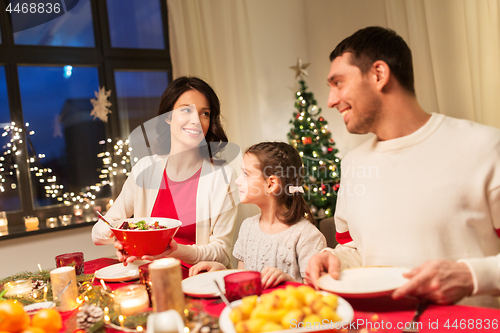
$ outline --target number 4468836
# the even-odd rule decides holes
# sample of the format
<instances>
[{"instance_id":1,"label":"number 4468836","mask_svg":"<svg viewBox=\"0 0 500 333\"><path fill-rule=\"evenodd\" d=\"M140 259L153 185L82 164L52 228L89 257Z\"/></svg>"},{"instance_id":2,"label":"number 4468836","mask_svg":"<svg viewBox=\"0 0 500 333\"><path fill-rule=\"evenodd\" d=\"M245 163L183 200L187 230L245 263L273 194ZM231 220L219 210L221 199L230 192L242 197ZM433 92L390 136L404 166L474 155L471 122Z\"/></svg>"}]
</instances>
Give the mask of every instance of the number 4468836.
<instances>
[{"instance_id":1,"label":"number 4468836","mask_svg":"<svg viewBox=\"0 0 500 333\"><path fill-rule=\"evenodd\" d=\"M498 319L492 319L494 320L487 319L481 320L483 319L459 319L461 320L455 319L452 323L449 319L445 322L444 327L448 329L452 328L457 329L498 329L499 326Z\"/></svg>"},{"instance_id":2,"label":"number 4468836","mask_svg":"<svg viewBox=\"0 0 500 333\"><path fill-rule=\"evenodd\" d=\"M14 12L19 13L33 13L31 14L38 13L42 14L44 13L49 14L54 13L58 14L61 10L61 4L58 2L53 4L53 3L48 2L46 3L17 3L13 9L10 2L5 10L10 13Z\"/></svg>"}]
</instances>

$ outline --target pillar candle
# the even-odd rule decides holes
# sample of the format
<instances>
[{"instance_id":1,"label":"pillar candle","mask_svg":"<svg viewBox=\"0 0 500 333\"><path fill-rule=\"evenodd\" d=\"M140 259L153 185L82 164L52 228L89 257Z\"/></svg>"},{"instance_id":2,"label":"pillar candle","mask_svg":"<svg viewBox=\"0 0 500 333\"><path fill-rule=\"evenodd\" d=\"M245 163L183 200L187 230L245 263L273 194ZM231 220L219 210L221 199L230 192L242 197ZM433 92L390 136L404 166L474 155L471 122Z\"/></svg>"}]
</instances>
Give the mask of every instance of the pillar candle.
<instances>
[{"instance_id":1,"label":"pillar candle","mask_svg":"<svg viewBox=\"0 0 500 333\"><path fill-rule=\"evenodd\" d=\"M153 312L161 312L173 309L177 311L184 320L184 295L181 284L182 276L180 261L173 258L164 258L152 262L149 266L150 279L151 279Z\"/></svg>"},{"instance_id":2,"label":"pillar candle","mask_svg":"<svg viewBox=\"0 0 500 333\"><path fill-rule=\"evenodd\" d=\"M118 288L114 293L114 300L115 304L119 310L121 315L128 316L138 313L147 309L149 305L149 299L144 285L130 285L124 287Z\"/></svg>"},{"instance_id":3,"label":"pillar candle","mask_svg":"<svg viewBox=\"0 0 500 333\"><path fill-rule=\"evenodd\" d=\"M76 300L78 296L78 292L76 280L76 275L74 267L65 266L65 267L56 268L50 272L50 276L53 294L56 298L59 294L58 298L53 300L56 302L56 308L62 312L71 310L77 307L78 304ZM67 286L70 281L72 282L65 291L61 293L62 290Z\"/></svg>"},{"instance_id":4,"label":"pillar candle","mask_svg":"<svg viewBox=\"0 0 500 333\"><path fill-rule=\"evenodd\" d=\"M5 295L6 296L12 297L21 296L27 297L31 294L32 290L32 283L31 279L27 279L25 280L19 280L12 282L7 282L4 287L7 291Z\"/></svg>"},{"instance_id":5,"label":"pillar candle","mask_svg":"<svg viewBox=\"0 0 500 333\"><path fill-rule=\"evenodd\" d=\"M38 229L39 221L37 217L31 217L29 216L24 218L26 230L29 231L36 230Z\"/></svg>"}]
</instances>

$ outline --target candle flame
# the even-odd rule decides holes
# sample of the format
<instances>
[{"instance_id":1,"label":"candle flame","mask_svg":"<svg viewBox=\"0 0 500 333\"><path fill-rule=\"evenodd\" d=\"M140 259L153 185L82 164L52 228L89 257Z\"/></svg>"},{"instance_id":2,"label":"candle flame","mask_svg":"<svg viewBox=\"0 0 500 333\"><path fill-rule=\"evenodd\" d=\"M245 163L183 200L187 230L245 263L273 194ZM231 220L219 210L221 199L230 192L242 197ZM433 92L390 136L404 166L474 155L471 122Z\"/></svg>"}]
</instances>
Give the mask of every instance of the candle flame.
<instances>
[{"instance_id":1,"label":"candle flame","mask_svg":"<svg viewBox=\"0 0 500 333\"><path fill-rule=\"evenodd\" d=\"M137 326L136 329L138 332L142 332L143 331L143 327L141 326Z\"/></svg>"},{"instance_id":2,"label":"candle flame","mask_svg":"<svg viewBox=\"0 0 500 333\"><path fill-rule=\"evenodd\" d=\"M119 318L120 326L123 327L124 319L123 315L119 315Z\"/></svg>"},{"instance_id":3,"label":"candle flame","mask_svg":"<svg viewBox=\"0 0 500 333\"><path fill-rule=\"evenodd\" d=\"M185 327L184 328L184 333L189 333L190 331L190 330L187 326Z\"/></svg>"}]
</instances>

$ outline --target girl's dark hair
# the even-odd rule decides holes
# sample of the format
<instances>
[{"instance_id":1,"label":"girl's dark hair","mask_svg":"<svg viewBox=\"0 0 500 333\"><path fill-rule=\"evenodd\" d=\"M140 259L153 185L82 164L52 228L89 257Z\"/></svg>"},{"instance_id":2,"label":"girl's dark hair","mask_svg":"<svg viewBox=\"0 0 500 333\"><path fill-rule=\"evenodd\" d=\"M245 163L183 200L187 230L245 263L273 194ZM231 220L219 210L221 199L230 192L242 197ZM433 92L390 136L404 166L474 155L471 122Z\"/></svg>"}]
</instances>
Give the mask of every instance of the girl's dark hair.
<instances>
[{"instance_id":1,"label":"girl's dark hair","mask_svg":"<svg viewBox=\"0 0 500 333\"><path fill-rule=\"evenodd\" d=\"M285 206L286 210L279 209L275 215L284 223L288 225L293 225L305 217L314 225L315 221L307 204L302 194L298 191L290 195L289 186L302 186L303 166L301 158L297 150L289 144L282 142L263 142L255 145L248 148L245 153L254 155L260 163L262 173L265 179L273 175L279 178L280 188L275 195L279 207Z\"/></svg>"},{"instance_id":2,"label":"girl's dark hair","mask_svg":"<svg viewBox=\"0 0 500 333\"><path fill-rule=\"evenodd\" d=\"M203 94L206 98L209 104L210 112L210 125L207 133L205 139L208 147L200 146L200 153L204 158L209 159L214 163L214 156L223 149L228 141L227 137L221 123L220 104L218 97L212 88L204 81L196 77L181 76L170 83L162 95L158 112L158 116L162 115L173 110L175 104L181 95L186 92L191 90L195 90ZM155 153L159 155L164 155L169 154L171 147L171 136L170 125L164 121L158 121L156 128L158 136L157 142L154 148Z\"/></svg>"}]
</instances>

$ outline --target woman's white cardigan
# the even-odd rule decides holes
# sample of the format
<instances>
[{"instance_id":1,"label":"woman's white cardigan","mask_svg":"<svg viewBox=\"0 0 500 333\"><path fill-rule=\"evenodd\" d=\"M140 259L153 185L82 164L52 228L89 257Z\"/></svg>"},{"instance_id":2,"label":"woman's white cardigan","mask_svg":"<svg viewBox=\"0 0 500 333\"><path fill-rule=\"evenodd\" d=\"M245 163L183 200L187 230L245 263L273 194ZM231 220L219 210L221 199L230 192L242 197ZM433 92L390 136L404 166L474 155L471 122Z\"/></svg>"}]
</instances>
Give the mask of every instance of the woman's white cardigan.
<instances>
[{"instance_id":1,"label":"woman's white cardigan","mask_svg":"<svg viewBox=\"0 0 500 333\"><path fill-rule=\"evenodd\" d=\"M199 180L196 199L196 245L186 246L179 245L179 249L171 255L189 264L201 261L217 261L229 267L234 240L235 222L239 201L238 190L235 184L236 173L231 166L214 166L208 160L204 160ZM133 168L118 197L105 216L110 222L131 217L150 217L160 187L162 183L163 172L169 156L152 155L142 158ZM114 242L114 238L108 226L103 221L99 221L93 226L92 237L94 244L99 245L110 244Z\"/></svg>"}]
</instances>

